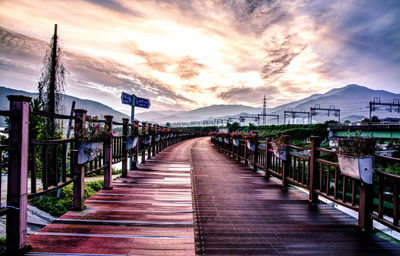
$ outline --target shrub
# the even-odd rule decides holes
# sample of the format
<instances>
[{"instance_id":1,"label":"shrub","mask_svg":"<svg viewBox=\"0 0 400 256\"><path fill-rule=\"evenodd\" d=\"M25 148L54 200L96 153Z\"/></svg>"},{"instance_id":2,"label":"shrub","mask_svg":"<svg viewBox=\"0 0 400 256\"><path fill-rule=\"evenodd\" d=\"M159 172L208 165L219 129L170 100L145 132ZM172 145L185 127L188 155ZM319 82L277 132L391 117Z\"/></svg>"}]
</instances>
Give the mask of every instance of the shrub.
<instances>
[{"instance_id":1,"label":"shrub","mask_svg":"<svg viewBox=\"0 0 400 256\"><path fill-rule=\"evenodd\" d=\"M72 209L73 203L73 184L69 184L62 189L61 198L58 199L54 194L55 193L48 195L44 196L40 199L35 200L31 202L31 204L44 211L50 214L58 217L62 215ZM97 181L93 181L85 183L84 190L84 198L86 199L93 195L98 191L102 189L104 182L102 179Z\"/></svg>"}]
</instances>

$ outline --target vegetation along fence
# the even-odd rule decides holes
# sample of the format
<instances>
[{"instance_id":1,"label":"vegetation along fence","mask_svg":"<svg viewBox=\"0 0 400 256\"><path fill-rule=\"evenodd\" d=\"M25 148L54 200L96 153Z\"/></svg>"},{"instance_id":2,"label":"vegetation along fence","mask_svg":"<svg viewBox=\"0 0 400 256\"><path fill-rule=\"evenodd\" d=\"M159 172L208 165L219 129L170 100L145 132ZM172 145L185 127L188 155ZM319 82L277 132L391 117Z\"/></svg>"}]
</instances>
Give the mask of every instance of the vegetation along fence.
<instances>
[{"instance_id":1,"label":"vegetation along fence","mask_svg":"<svg viewBox=\"0 0 400 256\"><path fill-rule=\"evenodd\" d=\"M122 176L127 176L128 170L137 168L139 156L143 162L155 155L167 147L186 139L204 135L198 132L170 129L153 124L135 122L130 124L128 119L124 119L120 122L114 122L112 116L105 115L103 120L87 115L86 110L77 109L74 116L69 116L30 110L29 104L31 100L28 96L8 96L10 103L10 111L0 111L0 115L8 117L9 123L8 136L1 137L0 154L0 169L8 175L7 200L6 205L2 202L0 210L1 215L7 214L6 235L6 247L8 253L13 254L25 249L27 245L27 204L29 200L57 191L68 184L73 183L73 210L84 210L84 177L93 173L104 172L104 189L112 189L112 164L122 162ZM51 137L46 135L38 136L36 122L46 120L57 120L49 123L61 124L65 121L70 123L69 129L74 135L70 138L65 138L61 135Z\"/></svg>"},{"instance_id":2,"label":"vegetation along fence","mask_svg":"<svg viewBox=\"0 0 400 256\"><path fill-rule=\"evenodd\" d=\"M318 195L333 202L358 212L358 226L363 231L372 231L374 220L400 233L399 220L399 198L400 176L382 171L388 166L400 163L400 158L387 157L375 155L375 162L373 178L370 185L359 179L343 174L338 161L338 155L336 151L320 147L320 137L311 136L311 147L298 147L290 144L288 135L283 136L283 144L278 149L276 141L269 137L262 141L256 136L249 140L226 134L211 133L211 139L220 151L241 162L246 165L251 165L253 170L260 168L265 170L265 178L268 179L273 176L281 180L282 190L287 190L288 185L291 184L308 190L310 204L315 205L318 201Z\"/></svg>"}]
</instances>

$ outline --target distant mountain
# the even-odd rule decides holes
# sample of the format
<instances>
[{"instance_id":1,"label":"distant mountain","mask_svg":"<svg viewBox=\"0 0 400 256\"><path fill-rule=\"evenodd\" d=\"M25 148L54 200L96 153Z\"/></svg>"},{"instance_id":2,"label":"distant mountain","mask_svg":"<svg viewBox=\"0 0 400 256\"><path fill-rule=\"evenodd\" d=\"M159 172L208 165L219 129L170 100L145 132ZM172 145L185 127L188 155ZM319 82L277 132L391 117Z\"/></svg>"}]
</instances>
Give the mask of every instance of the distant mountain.
<instances>
[{"instance_id":1,"label":"distant mountain","mask_svg":"<svg viewBox=\"0 0 400 256\"><path fill-rule=\"evenodd\" d=\"M156 122L160 123L173 122L183 122L205 120L219 118L225 118L243 113L250 114L257 114L262 112L262 109L243 105L211 105L211 106L199 108L194 110L188 111L183 111L169 112L167 116L165 112L162 114L156 115L152 112L150 116L143 112L143 116L139 114L137 116L139 120L147 120ZM157 117L153 119L152 117Z\"/></svg>"},{"instance_id":2,"label":"distant mountain","mask_svg":"<svg viewBox=\"0 0 400 256\"><path fill-rule=\"evenodd\" d=\"M100 116L105 114L114 116L114 120L121 122L122 118L129 118L128 116L105 105L95 101L83 99L67 95L65 99L65 103L63 104L67 107L61 113L70 115L71 105L72 107L72 101L76 101L75 109L86 109L88 114L92 115L96 115ZM9 109L9 102L6 95L21 95L28 96L33 98L37 98L37 93L33 93L20 90L17 90L5 87L0 86L0 110L5 110ZM0 127L4 125L4 118L0 116Z\"/></svg>"},{"instance_id":3,"label":"distant mountain","mask_svg":"<svg viewBox=\"0 0 400 256\"><path fill-rule=\"evenodd\" d=\"M310 107L314 107L317 103L323 108L329 108L331 104L340 109L341 119L342 123L346 120L354 121L362 119L369 116L369 101L373 101L374 97L379 97L382 102L393 102L393 99L400 99L400 94L396 94L382 90L374 90L354 84L351 84L341 88L335 88L323 94L315 94L303 99L276 107L271 109L267 109L267 114L275 113L280 115L280 123L283 123L283 111L291 109L297 111L310 111ZM204 107L189 111L147 111L140 113L136 113L135 117L142 121L156 122L162 124L169 122L183 122L225 118L232 117L236 117L247 114L260 114L263 109L242 105L212 105L207 107ZM81 99L67 95L66 100L67 109L63 112L69 114L71 103L74 99L76 102L76 108L82 108L88 110L88 113L95 115L110 114L114 116L115 120L119 121L123 118L129 118L128 116L105 105L95 101ZM37 94L8 88L0 86L0 110L8 109L8 101L5 96L12 94L20 94L36 98ZM380 118L390 117L399 118L399 113L395 112L380 111L372 113ZM336 118L332 116L313 116L313 122L321 122ZM267 120L267 124L275 124L277 121ZM0 117L0 126L4 125L3 121ZM298 124L302 120L297 120Z\"/></svg>"},{"instance_id":4,"label":"distant mountain","mask_svg":"<svg viewBox=\"0 0 400 256\"><path fill-rule=\"evenodd\" d=\"M266 112L275 112L278 114L283 115L283 111L289 109L310 111L310 107L314 107L317 103L323 108L328 108L333 105L340 110L341 118L342 122L346 120L354 121L369 117L369 102L374 100L374 97L379 97L382 103L385 102L392 103L394 99L400 99L400 94L396 94L382 90L375 90L362 86L354 84L351 84L344 87L333 89L323 94L315 94L301 100L282 105L272 109ZM381 118L395 115L399 116L399 113L393 113L380 111L372 113ZM332 119L335 119L335 117L321 117L313 117L317 121Z\"/></svg>"}]
</instances>

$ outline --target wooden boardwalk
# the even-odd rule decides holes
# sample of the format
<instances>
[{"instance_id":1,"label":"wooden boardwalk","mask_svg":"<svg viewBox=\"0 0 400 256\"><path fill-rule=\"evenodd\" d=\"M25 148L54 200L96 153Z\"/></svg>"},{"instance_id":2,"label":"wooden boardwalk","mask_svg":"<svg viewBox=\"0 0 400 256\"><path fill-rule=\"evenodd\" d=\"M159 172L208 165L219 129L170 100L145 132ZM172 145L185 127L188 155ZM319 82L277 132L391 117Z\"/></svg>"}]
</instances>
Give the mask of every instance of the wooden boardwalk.
<instances>
[{"instance_id":1,"label":"wooden boardwalk","mask_svg":"<svg viewBox=\"0 0 400 256\"><path fill-rule=\"evenodd\" d=\"M113 184L114 190L102 190L85 202L87 209L81 212L69 212L36 234L29 237L29 243L34 248L26 255L195 255L248 255L252 254L265 255L400 255L400 247L391 244L375 236L363 237L355 229L356 220L328 205L322 204L311 210L306 200L306 194L295 189L283 192L278 184L273 181L266 181L258 174L223 155L212 145L209 138L199 138L182 142L168 148L141 166L141 171L129 171L129 177L117 179Z\"/></svg>"},{"instance_id":2,"label":"wooden boardwalk","mask_svg":"<svg viewBox=\"0 0 400 256\"><path fill-rule=\"evenodd\" d=\"M203 138L196 141L191 150L191 159L195 196L197 243L196 252L201 255L209 255L213 254L224 255L366 255L400 255L400 247L389 243L373 235L368 237L363 237L355 230L356 220L329 205L321 204L315 209L311 209L306 201L307 195L296 189L291 189L287 192L282 191L280 185L272 181L265 181L261 176L219 152L207 139Z\"/></svg>"},{"instance_id":3,"label":"wooden boardwalk","mask_svg":"<svg viewBox=\"0 0 400 256\"><path fill-rule=\"evenodd\" d=\"M30 237L28 243L34 248L25 255L195 255L191 188L189 156L189 147L192 142L185 141L168 148L139 167L141 171L130 171L127 178L119 178L113 182L113 190L102 190L84 202L87 209L81 212L68 212L57 220Z\"/></svg>"}]
</instances>

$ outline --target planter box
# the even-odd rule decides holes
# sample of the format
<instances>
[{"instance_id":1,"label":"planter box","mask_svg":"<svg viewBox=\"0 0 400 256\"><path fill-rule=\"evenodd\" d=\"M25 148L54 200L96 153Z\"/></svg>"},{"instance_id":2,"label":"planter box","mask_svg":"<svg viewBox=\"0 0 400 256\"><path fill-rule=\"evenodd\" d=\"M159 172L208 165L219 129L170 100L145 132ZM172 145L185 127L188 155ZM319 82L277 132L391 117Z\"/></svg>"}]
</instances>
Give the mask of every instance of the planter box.
<instances>
[{"instance_id":1,"label":"planter box","mask_svg":"<svg viewBox=\"0 0 400 256\"><path fill-rule=\"evenodd\" d=\"M224 138L225 143L228 144L229 144L229 138Z\"/></svg>"},{"instance_id":2,"label":"planter box","mask_svg":"<svg viewBox=\"0 0 400 256\"><path fill-rule=\"evenodd\" d=\"M240 145L240 139L233 139L233 144L235 147L239 147Z\"/></svg>"},{"instance_id":3,"label":"planter box","mask_svg":"<svg viewBox=\"0 0 400 256\"><path fill-rule=\"evenodd\" d=\"M283 150L281 152L275 144L272 144L272 150L274 154L277 158L279 158L284 161L288 160L287 159L287 151Z\"/></svg>"},{"instance_id":4,"label":"planter box","mask_svg":"<svg viewBox=\"0 0 400 256\"><path fill-rule=\"evenodd\" d=\"M247 141L247 148L252 151L254 152L255 150L255 142Z\"/></svg>"},{"instance_id":5,"label":"planter box","mask_svg":"<svg viewBox=\"0 0 400 256\"><path fill-rule=\"evenodd\" d=\"M128 150L136 147L138 141L138 137L127 137L126 146L126 150Z\"/></svg>"},{"instance_id":6,"label":"planter box","mask_svg":"<svg viewBox=\"0 0 400 256\"><path fill-rule=\"evenodd\" d=\"M372 184L373 180L374 161L374 157L362 157L358 158L346 156L343 156L339 155L338 157L340 169L341 173L344 175L354 179L360 180L367 184Z\"/></svg>"},{"instance_id":7,"label":"planter box","mask_svg":"<svg viewBox=\"0 0 400 256\"><path fill-rule=\"evenodd\" d=\"M145 137L144 138L144 144L150 146L151 146L151 142L152 136L150 135Z\"/></svg>"},{"instance_id":8,"label":"planter box","mask_svg":"<svg viewBox=\"0 0 400 256\"><path fill-rule=\"evenodd\" d=\"M78 164L82 165L97 158L100 154L102 150L103 143L101 142L82 142L78 147Z\"/></svg>"}]
</instances>

